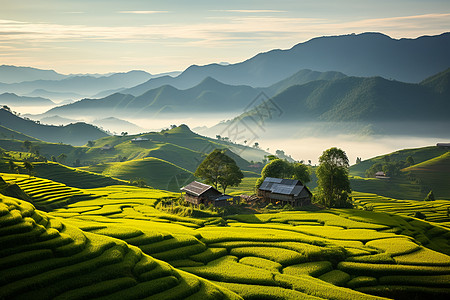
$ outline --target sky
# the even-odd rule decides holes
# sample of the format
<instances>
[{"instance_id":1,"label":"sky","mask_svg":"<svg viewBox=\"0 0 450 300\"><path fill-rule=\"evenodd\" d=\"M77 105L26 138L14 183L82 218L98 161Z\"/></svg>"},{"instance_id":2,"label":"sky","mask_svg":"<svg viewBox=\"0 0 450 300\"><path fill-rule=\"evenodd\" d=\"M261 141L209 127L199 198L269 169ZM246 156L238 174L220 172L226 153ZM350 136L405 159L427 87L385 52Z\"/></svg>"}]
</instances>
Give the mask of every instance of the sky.
<instances>
[{"instance_id":1,"label":"sky","mask_svg":"<svg viewBox=\"0 0 450 300\"><path fill-rule=\"evenodd\" d=\"M103 73L125 71L135 69L144 70L153 74L172 71L181 71L193 64L202 65L221 62L234 63L245 60L259 53L275 49L286 49L315 37L366 32L381 32L395 38L414 38L424 35L434 35L450 31L450 0L378 0L374 1L360 0L276 0L238 0L217 1L191 0L157 0L80 0L76 1L60 0L0 0L0 64L35 67L45 69L52 69L64 74L77 73Z\"/></svg>"}]
</instances>

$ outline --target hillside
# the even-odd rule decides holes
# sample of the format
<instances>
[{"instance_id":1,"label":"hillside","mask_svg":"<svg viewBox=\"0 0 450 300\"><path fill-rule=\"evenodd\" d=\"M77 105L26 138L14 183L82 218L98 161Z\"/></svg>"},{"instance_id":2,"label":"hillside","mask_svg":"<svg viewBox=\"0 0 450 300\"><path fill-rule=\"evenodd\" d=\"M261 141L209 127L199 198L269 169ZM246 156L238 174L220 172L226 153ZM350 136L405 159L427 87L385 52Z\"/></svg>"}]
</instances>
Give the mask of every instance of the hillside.
<instances>
[{"instance_id":1,"label":"hillside","mask_svg":"<svg viewBox=\"0 0 450 300\"><path fill-rule=\"evenodd\" d=\"M450 181L449 155L448 149L431 146L420 148L399 150L395 152L363 161L350 167L350 181L352 189L359 192L371 193L398 199L413 200L423 200L431 189L434 192L436 199L450 199L450 187L447 183ZM387 165L403 164L408 157L412 157L415 164L411 166L399 170L398 174L392 175L390 179L365 178L365 171L375 164Z\"/></svg>"},{"instance_id":2,"label":"hillside","mask_svg":"<svg viewBox=\"0 0 450 300\"><path fill-rule=\"evenodd\" d=\"M27 120L19 117L7 110L2 108L0 111L0 125L8 128L39 139L44 141L56 143L66 143L74 145L84 145L90 140L94 140L108 135L105 132L91 125L84 123L77 123L64 126L55 126L39 124L31 120Z\"/></svg>"},{"instance_id":3,"label":"hillside","mask_svg":"<svg viewBox=\"0 0 450 300\"><path fill-rule=\"evenodd\" d=\"M423 185L427 186L431 190L432 190L436 198L441 199L450 199L449 183L450 181L450 150L442 155L403 169L404 172L407 172L417 180Z\"/></svg>"},{"instance_id":4,"label":"hillside","mask_svg":"<svg viewBox=\"0 0 450 300\"><path fill-rule=\"evenodd\" d=\"M141 94L147 90L165 85L170 85L180 88L189 88L196 85L208 76L227 84L236 85L244 84L254 87L267 87L294 74L302 69L309 69L322 72L337 71L352 76L368 77L377 76L407 82L417 83L430 76L442 71L450 66L450 59L447 54L450 50L450 33L433 36L425 36L414 39L394 39L380 33L364 33L347 35L319 37L296 45L290 49L284 50L278 49L259 54L249 59L239 63L227 65L212 64L203 66L192 65L174 79L169 77L153 79L141 86L127 92L137 95Z\"/></svg>"}]
</instances>

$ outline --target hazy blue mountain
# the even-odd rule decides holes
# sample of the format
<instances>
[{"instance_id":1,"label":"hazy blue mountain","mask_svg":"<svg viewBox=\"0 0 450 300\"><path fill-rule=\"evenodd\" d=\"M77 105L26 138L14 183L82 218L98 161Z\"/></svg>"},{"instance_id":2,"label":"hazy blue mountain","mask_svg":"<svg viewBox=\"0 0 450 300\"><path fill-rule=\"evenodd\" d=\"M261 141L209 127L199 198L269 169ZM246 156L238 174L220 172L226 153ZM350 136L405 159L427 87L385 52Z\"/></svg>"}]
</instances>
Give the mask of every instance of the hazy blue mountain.
<instances>
[{"instance_id":1,"label":"hazy blue mountain","mask_svg":"<svg viewBox=\"0 0 450 300\"><path fill-rule=\"evenodd\" d=\"M83 95L93 95L105 90L113 89L117 88L134 86L147 80L152 76L148 73L143 71L131 71L126 73L118 73L108 76L99 77L87 76L76 76L60 80L40 80L25 82L10 84L0 84L0 91L13 92L19 94L25 94L30 93L38 89L43 89L51 92L66 93L68 92Z\"/></svg>"},{"instance_id":2,"label":"hazy blue mountain","mask_svg":"<svg viewBox=\"0 0 450 300\"><path fill-rule=\"evenodd\" d=\"M112 117L107 117L109 118L98 119L93 121L92 124L93 124L111 132L115 132L119 134L123 132L126 132L130 134L134 134L143 132L145 130L141 127L140 127L133 123L118 118Z\"/></svg>"},{"instance_id":3,"label":"hazy blue mountain","mask_svg":"<svg viewBox=\"0 0 450 300\"><path fill-rule=\"evenodd\" d=\"M445 69L450 66L450 33L433 36L425 36L414 39L394 39L380 33L363 33L347 35L322 37L315 38L286 50L274 50L259 54L243 62L228 65L212 64L202 66L192 65L175 78L165 77L150 80L145 83L123 92L128 94L139 95L150 89L154 89L163 85L171 85L180 89L185 89L196 85L207 77L212 77L225 84L236 85L240 84L255 87L267 87L303 69L309 69L322 72L331 71L337 71L352 76L366 77L379 76L405 82L417 83L430 76Z\"/></svg>"},{"instance_id":4,"label":"hazy blue mountain","mask_svg":"<svg viewBox=\"0 0 450 300\"><path fill-rule=\"evenodd\" d=\"M45 117L40 119L40 121L42 124L53 125L66 125L72 123L77 123L78 121L78 120L66 118L61 117L57 115L52 115L54 116ZM25 117L27 116L26 114Z\"/></svg>"},{"instance_id":5,"label":"hazy blue mountain","mask_svg":"<svg viewBox=\"0 0 450 300\"><path fill-rule=\"evenodd\" d=\"M37 138L44 141L58 143L60 142L75 145L83 145L87 143L87 141L109 136L105 132L94 126L84 123L78 123L61 126L43 125L31 120L23 119L4 109L0 109L0 125L21 133Z\"/></svg>"},{"instance_id":6,"label":"hazy blue mountain","mask_svg":"<svg viewBox=\"0 0 450 300\"><path fill-rule=\"evenodd\" d=\"M381 77L371 77L367 78L355 77L346 77L330 81L319 80L300 85L291 86L271 99L238 117L248 124L260 119L261 112L266 112L268 107L273 110L272 115L278 116L265 120L265 125L270 126L286 124L287 125L302 128L302 124L314 124L315 129L319 130L341 129L335 124L339 124L350 131L361 131L369 128L374 133L382 133L424 135L433 136L437 134L450 136L448 129L450 125L448 114L450 110L450 68L448 70L431 77L418 84L405 83L397 81L388 80ZM229 124L225 123L213 128L212 132L216 132Z\"/></svg>"},{"instance_id":7,"label":"hazy blue mountain","mask_svg":"<svg viewBox=\"0 0 450 300\"><path fill-rule=\"evenodd\" d=\"M115 116L119 117L125 112L137 115L156 114L175 113L187 111L194 112L222 112L226 111L239 112L243 111L257 96L262 91L269 96L272 96L281 90L296 84L301 84L319 79L328 80L345 77L344 74L336 72L326 72L322 73L309 70L301 70L293 75L267 88L254 88L242 85L237 86L224 84L210 77L205 78L202 82L191 88L183 90L167 85L146 91L145 93L135 97L122 93L131 90L125 90L121 93L117 93L101 99L84 99L72 104L54 108L44 115L57 114L67 116L96 115L103 116Z\"/></svg>"},{"instance_id":8,"label":"hazy blue mountain","mask_svg":"<svg viewBox=\"0 0 450 300\"><path fill-rule=\"evenodd\" d=\"M55 92L49 91L42 89L37 89L29 93L25 94L24 96L36 97L41 97L51 99L54 101L62 101L70 99L74 99L74 100L83 98L87 96L88 95L81 95L76 93L68 92Z\"/></svg>"},{"instance_id":9,"label":"hazy blue mountain","mask_svg":"<svg viewBox=\"0 0 450 300\"><path fill-rule=\"evenodd\" d=\"M45 70L29 67L22 67L7 65L0 65L0 83L17 83L26 81L43 80L60 80L68 77L68 75L59 74L53 70Z\"/></svg>"},{"instance_id":10,"label":"hazy blue mountain","mask_svg":"<svg viewBox=\"0 0 450 300\"><path fill-rule=\"evenodd\" d=\"M327 80L327 81L331 80L340 79L346 77L346 75L342 73L333 71L323 72L313 71L308 69L304 69L299 71L293 75L286 78L268 87L263 89L263 90L268 96L272 96L277 94L281 92L291 86L295 85L299 85L318 80Z\"/></svg>"},{"instance_id":11,"label":"hazy blue mountain","mask_svg":"<svg viewBox=\"0 0 450 300\"><path fill-rule=\"evenodd\" d=\"M84 115L99 116L114 116L119 117L125 114L131 114L135 116L147 117L167 113L179 113L188 111L197 113L204 112L240 111L257 96L260 91L248 86L233 86L224 84L212 78L208 77L199 84L189 89L184 90L180 90L168 85L153 89L137 97L117 93L101 99L84 99L74 103L54 108L45 113L45 115L76 116Z\"/></svg>"},{"instance_id":12,"label":"hazy blue mountain","mask_svg":"<svg viewBox=\"0 0 450 300\"><path fill-rule=\"evenodd\" d=\"M13 93L2 93L4 94L0 94L0 105L15 106L48 106L55 105L55 103L49 99L44 98L40 97L33 97L19 96Z\"/></svg>"}]
</instances>

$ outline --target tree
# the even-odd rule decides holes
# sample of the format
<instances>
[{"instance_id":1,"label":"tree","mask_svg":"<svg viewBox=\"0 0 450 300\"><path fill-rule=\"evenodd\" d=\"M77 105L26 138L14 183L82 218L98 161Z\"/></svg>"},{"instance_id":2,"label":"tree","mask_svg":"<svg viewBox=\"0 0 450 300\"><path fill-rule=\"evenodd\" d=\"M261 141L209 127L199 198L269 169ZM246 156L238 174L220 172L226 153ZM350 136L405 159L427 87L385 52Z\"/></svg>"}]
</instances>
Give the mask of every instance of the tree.
<instances>
[{"instance_id":1,"label":"tree","mask_svg":"<svg viewBox=\"0 0 450 300\"><path fill-rule=\"evenodd\" d=\"M316 171L316 174L318 178L318 198L321 204L325 205L327 207L350 207L348 193L351 192L349 179L348 176L349 161L345 152L339 148L333 147L323 152L319 159L319 166Z\"/></svg>"},{"instance_id":2,"label":"tree","mask_svg":"<svg viewBox=\"0 0 450 300\"><path fill-rule=\"evenodd\" d=\"M194 175L203 179L205 183L213 185L217 190L219 185L223 190L225 194L227 187L232 186L238 186L241 182L244 176L234 160L225 154L225 150L215 149L202 161L198 167Z\"/></svg>"},{"instance_id":3,"label":"tree","mask_svg":"<svg viewBox=\"0 0 450 300\"><path fill-rule=\"evenodd\" d=\"M310 181L310 175L308 167L302 163L293 163L292 166L292 174L293 172L292 178L301 181L302 183L306 183Z\"/></svg>"},{"instance_id":4,"label":"tree","mask_svg":"<svg viewBox=\"0 0 450 300\"><path fill-rule=\"evenodd\" d=\"M412 156L408 156L406 159L406 164L409 166L411 166L415 164L415 162Z\"/></svg>"},{"instance_id":5,"label":"tree","mask_svg":"<svg viewBox=\"0 0 450 300\"><path fill-rule=\"evenodd\" d=\"M93 141L88 141L87 144L88 147L93 147L95 144L95 142Z\"/></svg>"},{"instance_id":6,"label":"tree","mask_svg":"<svg viewBox=\"0 0 450 300\"><path fill-rule=\"evenodd\" d=\"M30 151L30 150L32 146L32 144L29 140L25 140L23 143L23 147L29 151Z\"/></svg>"},{"instance_id":7,"label":"tree","mask_svg":"<svg viewBox=\"0 0 450 300\"><path fill-rule=\"evenodd\" d=\"M427 201L434 201L435 199L435 198L434 194L432 190L429 191L431 192L429 192L424 200Z\"/></svg>"},{"instance_id":8,"label":"tree","mask_svg":"<svg viewBox=\"0 0 450 300\"><path fill-rule=\"evenodd\" d=\"M24 162L24 167L27 171L30 177L32 174L32 170L33 172L34 166L32 165L33 164L27 161Z\"/></svg>"},{"instance_id":9,"label":"tree","mask_svg":"<svg viewBox=\"0 0 450 300\"><path fill-rule=\"evenodd\" d=\"M356 164L361 163L362 159L359 157L357 157L356 160Z\"/></svg>"},{"instance_id":10,"label":"tree","mask_svg":"<svg viewBox=\"0 0 450 300\"><path fill-rule=\"evenodd\" d=\"M291 163L285 160L276 158L272 160L262 169L261 173L261 177L257 180L256 184L256 188L260 188L259 187L265 179L266 177L270 177L290 179L295 179L299 180L303 183L306 183L310 181L310 177L308 167L301 163Z\"/></svg>"},{"instance_id":11,"label":"tree","mask_svg":"<svg viewBox=\"0 0 450 300\"><path fill-rule=\"evenodd\" d=\"M19 174L19 169L18 165L17 165L11 160L9 160L9 169L11 172Z\"/></svg>"},{"instance_id":12,"label":"tree","mask_svg":"<svg viewBox=\"0 0 450 300\"><path fill-rule=\"evenodd\" d=\"M60 163L64 163L67 157L67 155L63 153L61 153L57 158Z\"/></svg>"},{"instance_id":13,"label":"tree","mask_svg":"<svg viewBox=\"0 0 450 300\"><path fill-rule=\"evenodd\" d=\"M257 142L255 142L253 146L253 148L259 149L259 143Z\"/></svg>"},{"instance_id":14,"label":"tree","mask_svg":"<svg viewBox=\"0 0 450 300\"><path fill-rule=\"evenodd\" d=\"M128 132L121 132L121 136L123 136L123 137L128 135Z\"/></svg>"}]
</instances>

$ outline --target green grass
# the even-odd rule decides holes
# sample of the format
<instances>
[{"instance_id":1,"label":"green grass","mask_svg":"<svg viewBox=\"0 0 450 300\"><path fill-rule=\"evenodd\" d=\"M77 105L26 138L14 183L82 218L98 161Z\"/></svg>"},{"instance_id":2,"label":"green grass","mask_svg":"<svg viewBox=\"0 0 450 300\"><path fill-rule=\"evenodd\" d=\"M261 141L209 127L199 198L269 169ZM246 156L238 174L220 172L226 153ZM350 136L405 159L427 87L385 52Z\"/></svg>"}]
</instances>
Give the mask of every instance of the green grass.
<instances>
[{"instance_id":1,"label":"green grass","mask_svg":"<svg viewBox=\"0 0 450 300\"><path fill-rule=\"evenodd\" d=\"M0 266L8 272L0 278L0 291L7 290L6 298L36 295L42 298L71 297L101 297L120 298L135 297L209 299L239 299L233 291L243 297L269 299L302 298L315 297L321 299L377 299L372 296L356 291L371 288L368 292L378 293L382 278L389 276L405 276L412 283L402 282L395 278L385 284L395 295L409 295L410 291L405 286L431 287L432 276L437 276L435 288L445 294L445 283L450 272L449 256L446 251L450 237L450 231L436 223L377 211L404 204L375 195L357 193L354 201L380 201L379 206L370 211L351 209L336 209L310 212L300 211L230 216L226 219L207 217L181 217L156 208L161 200L175 198L177 194L161 190L116 185L100 188L75 190L95 197L66 204L47 213L37 211L28 203L3 196L0 205L0 243L7 246L0 247ZM16 181L35 196L46 197L44 201L50 203L69 187L47 180L20 175L7 175L10 182ZM405 203L412 211L424 203ZM435 292L425 289L424 295L433 296ZM439 200L439 209L446 209L445 203Z\"/></svg>"}]
</instances>

